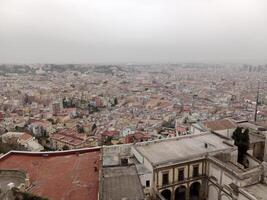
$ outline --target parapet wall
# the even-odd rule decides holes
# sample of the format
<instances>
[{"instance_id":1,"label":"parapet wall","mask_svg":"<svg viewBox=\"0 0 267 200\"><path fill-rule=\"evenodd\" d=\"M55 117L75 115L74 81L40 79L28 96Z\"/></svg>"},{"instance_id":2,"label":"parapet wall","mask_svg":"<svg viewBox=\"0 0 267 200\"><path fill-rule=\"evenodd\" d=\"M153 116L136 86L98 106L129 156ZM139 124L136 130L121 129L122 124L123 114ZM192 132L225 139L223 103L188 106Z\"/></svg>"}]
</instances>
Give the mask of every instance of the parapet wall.
<instances>
[{"instance_id":1,"label":"parapet wall","mask_svg":"<svg viewBox=\"0 0 267 200\"><path fill-rule=\"evenodd\" d=\"M103 156L108 155L117 155L130 156L131 154L131 146L132 148L133 144L120 144L120 145L104 146L103 147Z\"/></svg>"},{"instance_id":2,"label":"parapet wall","mask_svg":"<svg viewBox=\"0 0 267 200\"><path fill-rule=\"evenodd\" d=\"M102 156L103 162L103 166L113 166L120 165L121 159L121 158L130 157L132 156L131 150L131 146L132 148L133 144L121 144L121 145L103 146L102 151L103 155Z\"/></svg>"},{"instance_id":3,"label":"parapet wall","mask_svg":"<svg viewBox=\"0 0 267 200\"><path fill-rule=\"evenodd\" d=\"M26 178L26 173L22 171L14 170L0 170L0 180L2 176L3 177L14 177L19 178L23 180L27 179Z\"/></svg>"}]
</instances>

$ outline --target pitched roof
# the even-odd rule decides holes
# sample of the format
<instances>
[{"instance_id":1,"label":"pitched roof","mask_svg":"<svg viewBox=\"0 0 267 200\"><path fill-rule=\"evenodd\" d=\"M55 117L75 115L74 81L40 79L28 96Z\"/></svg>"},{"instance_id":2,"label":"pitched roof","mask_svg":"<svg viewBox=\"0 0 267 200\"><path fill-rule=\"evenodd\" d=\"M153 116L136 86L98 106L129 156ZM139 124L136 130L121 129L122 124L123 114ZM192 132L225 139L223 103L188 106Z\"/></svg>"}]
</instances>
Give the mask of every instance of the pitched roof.
<instances>
[{"instance_id":1,"label":"pitched roof","mask_svg":"<svg viewBox=\"0 0 267 200\"><path fill-rule=\"evenodd\" d=\"M27 133L23 133L20 137L19 135L19 139L22 140L26 141L32 138L32 136L31 135Z\"/></svg>"}]
</instances>

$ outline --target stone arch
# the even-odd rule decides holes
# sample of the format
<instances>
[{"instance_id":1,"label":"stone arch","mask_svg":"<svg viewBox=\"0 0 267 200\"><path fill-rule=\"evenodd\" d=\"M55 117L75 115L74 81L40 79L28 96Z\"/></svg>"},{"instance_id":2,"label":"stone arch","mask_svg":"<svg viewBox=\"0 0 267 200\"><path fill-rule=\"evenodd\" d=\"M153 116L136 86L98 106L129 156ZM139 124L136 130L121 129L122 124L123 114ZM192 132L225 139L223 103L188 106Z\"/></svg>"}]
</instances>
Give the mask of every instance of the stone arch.
<instances>
[{"instance_id":1,"label":"stone arch","mask_svg":"<svg viewBox=\"0 0 267 200\"><path fill-rule=\"evenodd\" d=\"M220 199L218 198L219 196L219 190L216 186L211 184L210 186L209 184L208 191L208 198L209 200L216 199Z\"/></svg>"},{"instance_id":2,"label":"stone arch","mask_svg":"<svg viewBox=\"0 0 267 200\"><path fill-rule=\"evenodd\" d=\"M201 183L199 182L194 182L190 185L189 192L189 199L192 200L200 200L200 199Z\"/></svg>"},{"instance_id":3,"label":"stone arch","mask_svg":"<svg viewBox=\"0 0 267 200\"><path fill-rule=\"evenodd\" d=\"M177 200L186 200L186 193L187 189L185 185L182 185L178 187L175 189L175 195L174 199Z\"/></svg>"},{"instance_id":4,"label":"stone arch","mask_svg":"<svg viewBox=\"0 0 267 200\"><path fill-rule=\"evenodd\" d=\"M195 183L199 183L201 186L202 182L201 180L197 180L189 183L189 187L191 187L191 185Z\"/></svg>"},{"instance_id":5,"label":"stone arch","mask_svg":"<svg viewBox=\"0 0 267 200\"><path fill-rule=\"evenodd\" d=\"M161 191L161 195L167 200L171 200L171 191L169 189L165 189Z\"/></svg>"}]
</instances>

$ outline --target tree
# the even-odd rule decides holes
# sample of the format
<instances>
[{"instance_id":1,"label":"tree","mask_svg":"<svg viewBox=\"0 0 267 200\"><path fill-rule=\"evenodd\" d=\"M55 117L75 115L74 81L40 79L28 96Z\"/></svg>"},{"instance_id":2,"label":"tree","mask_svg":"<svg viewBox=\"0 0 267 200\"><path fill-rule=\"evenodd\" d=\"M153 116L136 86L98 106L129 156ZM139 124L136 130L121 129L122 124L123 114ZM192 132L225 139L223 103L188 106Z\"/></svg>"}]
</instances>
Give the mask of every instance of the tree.
<instances>
[{"instance_id":1,"label":"tree","mask_svg":"<svg viewBox=\"0 0 267 200\"><path fill-rule=\"evenodd\" d=\"M91 130L93 132L97 127L95 123L94 123Z\"/></svg>"},{"instance_id":2,"label":"tree","mask_svg":"<svg viewBox=\"0 0 267 200\"><path fill-rule=\"evenodd\" d=\"M187 116L183 119L183 123L186 124L187 124L188 120L188 117Z\"/></svg>"},{"instance_id":3,"label":"tree","mask_svg":"<svg viewBox=\"0 0 267 200\"><path fill-rule=\"evenodd\" d=\"M162 126L162 127L169 128L175 128L175 122L173 121L163 121Z\"/></svg>"},{"instance_id":4,"label":"tree","mask_svg":"<svg viewBox=\"0 0 267 200\"><path fill-rule=\"evenodd\" d=\"M62 150L69 150L69 147L66 145L65 144L62 148Z\"/></svg>"},{"instance_id":5,"label":"tree","mask_svg":"<svg viewBox=\"0 0 267 200\"><path fill-rule=\"evenodd\" d=\"M13 198L11 199L20 200L49 200L46 198L44 198L40 196L37 196L37 195L26 192L19 191L17 188L12 188L12 196Z\"/></svg>"},{"instance_id":6,"label":"tree","mask_svg":"<svg viewBox=\"0 0 267 200\"><path fill-rule=\"evenodd\" d=\"M76 126L78 133L84 133L84 129L82 125L77 124Z\"/></svg>"},{"instance_id":7,"label":"tree","mask_svg":"<svg viewBox=\"0 0 267 200\"><path fill-rule=\"evenodd\" d=\"M117 105L118 104L118 100L116 96L114 99L114 105Z\"/></svg>"},{"instance_id":8,"label":"tree","mask_svg":"<svg viewBox=\"0 0 267 200\"><path fill-rule=\"evenodd\" d=\"M0 137L0 154L3 153L5 154L6 153L12 150L23 151L27 151L27 148L24 146L20 144L14 144L4 143Z\"/></svg>"},{"instance_id":9,"label":"tree","mask_svg":"<svg viewBox=\"0 0 267 200\"><path fill-rule=\"evenodd\" d=\"M111 107L114 107L118 104L118 100L116 96L113 100L112 102L111 100Z\"/></svg>"},{"instance_id":10,"label":"tree","mask_svg":"<svg viewBox=\"0 0 267 200\"><path fill-rule=\"evenodd\" d=\"M100 111L98 107L88 104L88 109L90 114L95 112L99 112Z\"/></svg>"},{"instance_id":11,"label":"tree","mask_svg":"<svg viewBox=\"0 0 267 200\"><path fill-rule=\"evenodd\" d=\"M107 145L112 145L112 141L113 137L112 136L108 136L105 140L104 144Z\"/></svg>"},{"instance_id":12,"label":"tree","mask_svg":"<svg viewBox=\"0 0 267 200\"><path fill-rule=\"evenodd\" d=\"M65 97L64 97L62 101L63 107L64 108L68 107L67 106L67 101Z\"/></svg>"},{"instance_id":13,"label":"tree","mask_svg":"<svg viewBox=\"0 0 267 200\"><path fill-rule=\"evenodd\" d=\"M235 131L233 133L232 139L234 139L234 143L238 148L238 162L241 164L243 164L245 155L246 154L248 149L249 149L249 130L247 129L246 128L243 132L243 128L239 127L237 127Z\"/></svg>"}]
</instances>

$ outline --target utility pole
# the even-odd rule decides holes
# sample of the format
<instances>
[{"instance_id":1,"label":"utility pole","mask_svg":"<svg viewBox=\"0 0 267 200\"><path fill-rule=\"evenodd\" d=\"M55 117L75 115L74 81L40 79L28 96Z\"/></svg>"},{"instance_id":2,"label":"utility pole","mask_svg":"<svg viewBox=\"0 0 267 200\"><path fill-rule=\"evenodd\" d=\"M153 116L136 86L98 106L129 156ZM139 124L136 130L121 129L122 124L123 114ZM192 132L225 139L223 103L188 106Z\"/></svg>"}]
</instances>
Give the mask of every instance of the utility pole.
<instances>
[{"instance_id":1,"label":"utility pole","mask_svg":"<svg viewBox=\"0 0 267 200\"><path fill-rule=\"evenodd\" d=\"M259 101L259 95L260 83L258 80L258 86L256 99L256 103L254 117L254 122L258 121L257 120L258 105Z\"/></svg>"}]
</instances>

